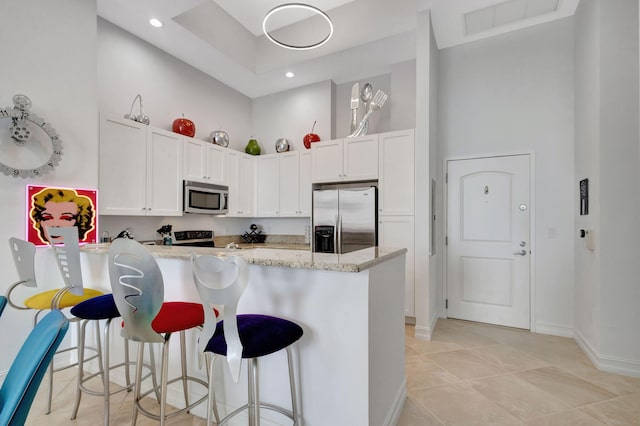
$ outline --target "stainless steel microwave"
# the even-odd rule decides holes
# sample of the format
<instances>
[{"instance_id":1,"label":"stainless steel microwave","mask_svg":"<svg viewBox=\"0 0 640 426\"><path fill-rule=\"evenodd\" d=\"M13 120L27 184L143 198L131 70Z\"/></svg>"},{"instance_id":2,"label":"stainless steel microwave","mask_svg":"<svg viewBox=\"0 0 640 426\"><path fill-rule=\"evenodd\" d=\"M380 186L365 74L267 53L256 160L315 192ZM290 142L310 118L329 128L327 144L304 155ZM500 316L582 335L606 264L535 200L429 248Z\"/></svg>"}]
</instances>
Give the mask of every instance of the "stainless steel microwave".
<instances>
[{"instance_id":1,"label":"stainless steel microwave","mask_svg":"<svg viewBox=\"0 0 640 426\"><path fill-rule=\"evenodd\" d=\"M185 213L193 213L219 215L228 213L228 187L224 186L190 181L184 181L184 193L183 209Z\"/></svg>"}]
</instances>

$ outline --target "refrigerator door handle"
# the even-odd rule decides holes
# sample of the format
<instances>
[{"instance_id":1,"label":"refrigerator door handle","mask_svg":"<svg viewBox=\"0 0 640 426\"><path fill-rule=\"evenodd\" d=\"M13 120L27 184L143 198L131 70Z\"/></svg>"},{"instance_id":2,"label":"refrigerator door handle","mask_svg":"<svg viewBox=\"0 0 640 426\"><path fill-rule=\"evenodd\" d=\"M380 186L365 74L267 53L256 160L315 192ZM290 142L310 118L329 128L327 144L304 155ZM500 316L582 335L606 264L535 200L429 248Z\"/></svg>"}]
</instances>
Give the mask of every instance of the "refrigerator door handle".
<instances>
[{"instance_id":1,"label":"refrigerator door handle","mask_svg":"<svg viewBox=\"0 0 640 426\"><path fill-rule=\"evenodd\" d=\"M341 217L340 215L336 215L336 223L334 235L334 253L339 254L341 253L341 239L342 241L341 234Z\"/></svg>"}]
</instances>

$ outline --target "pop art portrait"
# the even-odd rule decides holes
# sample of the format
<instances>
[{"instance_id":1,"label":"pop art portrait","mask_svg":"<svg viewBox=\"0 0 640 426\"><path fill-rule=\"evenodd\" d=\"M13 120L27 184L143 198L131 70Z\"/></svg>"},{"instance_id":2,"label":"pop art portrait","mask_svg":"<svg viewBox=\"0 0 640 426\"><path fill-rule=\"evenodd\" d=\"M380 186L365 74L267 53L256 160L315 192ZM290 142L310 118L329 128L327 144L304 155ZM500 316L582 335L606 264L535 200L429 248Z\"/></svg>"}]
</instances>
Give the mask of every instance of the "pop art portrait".
<instances>
[{"instance_id":1,"label":"pop art portrait","mask_svg":"<svg viewBox=\"0 0 640 426\"><path fill-rule=\"evenodd\" d=\"M95 243L97 239L97 190L35 186L29 185L27 189L27 240L39 246L48 244L47 226L66 227L77 226L80 243Z\"/></svg>"}]
</instances>

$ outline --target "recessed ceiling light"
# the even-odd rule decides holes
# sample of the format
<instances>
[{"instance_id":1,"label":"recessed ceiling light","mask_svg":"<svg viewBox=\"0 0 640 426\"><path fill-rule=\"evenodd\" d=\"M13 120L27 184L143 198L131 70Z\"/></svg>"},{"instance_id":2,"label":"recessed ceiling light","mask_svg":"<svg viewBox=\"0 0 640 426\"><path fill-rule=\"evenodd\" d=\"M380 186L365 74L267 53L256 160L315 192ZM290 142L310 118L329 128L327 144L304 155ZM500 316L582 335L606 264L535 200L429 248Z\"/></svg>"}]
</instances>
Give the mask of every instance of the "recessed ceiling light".
<instances>
[{"instance_id":1,"label":"recessed ceiling light","mask_svg":"<svg viewBox=\"0 0 640 426\"><path fill-rule=\"evenodd\" d=\"M293 72L289 71L290 72L286 72L285 76L289 78L291 78L295 76L295 74Z\"/></svg>"},{"instance_id":2,"label":"recessed ceiling light","mask_svg":"<svg viewBox=\"0 0 640 426\"><path fill-rule=\"evenodd\" d=\"M159 28L163 26L163 23L159 20L155 18L151 18L149 21L149 23L153 26L157 28Z\"/></svg>"}]
</instances>

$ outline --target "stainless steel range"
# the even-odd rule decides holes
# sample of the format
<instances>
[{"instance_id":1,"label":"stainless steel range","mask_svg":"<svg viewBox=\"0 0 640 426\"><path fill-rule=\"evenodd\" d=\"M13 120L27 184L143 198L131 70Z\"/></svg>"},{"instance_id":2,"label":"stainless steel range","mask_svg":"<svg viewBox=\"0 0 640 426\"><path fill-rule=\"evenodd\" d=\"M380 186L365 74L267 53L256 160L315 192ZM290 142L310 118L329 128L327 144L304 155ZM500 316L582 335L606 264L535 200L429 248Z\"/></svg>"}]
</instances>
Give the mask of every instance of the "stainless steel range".
<instances>
[{"instance_id":1,"label":"stainless steel range","mask_svg":"<svg viewBox=\"0 0 640 426\"><path fill-rule=\"evenodd\" d=\"M180 231L174 232L174 240L173 245L178 246L210 247L215 247L213 236L213 231L209 230L189 230L187 231Z\"/></svg>"}]
</instances>

